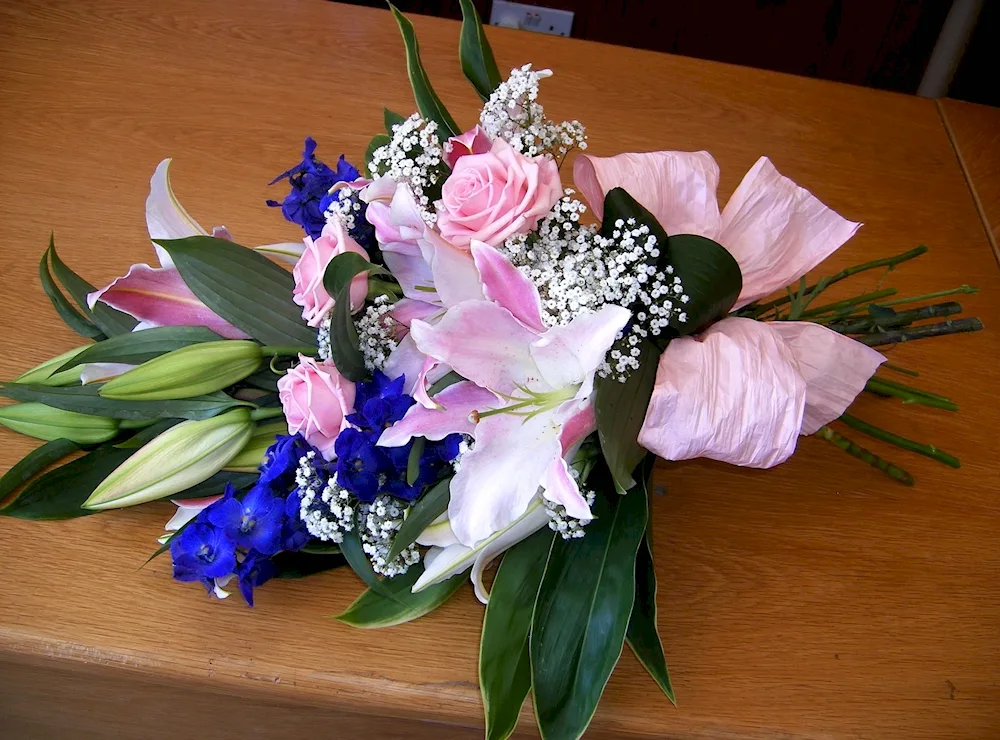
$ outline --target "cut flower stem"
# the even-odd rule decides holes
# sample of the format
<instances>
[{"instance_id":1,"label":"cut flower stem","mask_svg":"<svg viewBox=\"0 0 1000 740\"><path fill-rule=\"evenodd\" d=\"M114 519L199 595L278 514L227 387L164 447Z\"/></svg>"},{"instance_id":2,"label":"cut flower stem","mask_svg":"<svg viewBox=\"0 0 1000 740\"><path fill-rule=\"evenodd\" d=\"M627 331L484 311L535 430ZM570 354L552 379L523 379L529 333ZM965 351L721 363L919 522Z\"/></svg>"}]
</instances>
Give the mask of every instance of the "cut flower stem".
<instances>
[{"instance_id":1,"label":"cut flower stem","mask_svg":"<svg viewBox=\"0 0 1000 740\"><path fill-rule=\"evenodd\" d=\"M880 470L893 479L907 486L911 486L915 483L912 475L905 470L857 444L833 430L828 426L823 426L815 434L819 437L833 444L845 452Z\"/></svg>"},{"instance_id":2,"label":"cut flower stem","mask_svg":"<svg viewBox=\"0 0 1000 740\"><path fill-rule=\"evenodd\" d=\"M886 442L901 448L924 455L953 468L960 468L961 464L958 458L931 445L914 441L870 424L849 414L845 413L839 419L852 428L869 436Z\"/></svg>"}]
</instances>

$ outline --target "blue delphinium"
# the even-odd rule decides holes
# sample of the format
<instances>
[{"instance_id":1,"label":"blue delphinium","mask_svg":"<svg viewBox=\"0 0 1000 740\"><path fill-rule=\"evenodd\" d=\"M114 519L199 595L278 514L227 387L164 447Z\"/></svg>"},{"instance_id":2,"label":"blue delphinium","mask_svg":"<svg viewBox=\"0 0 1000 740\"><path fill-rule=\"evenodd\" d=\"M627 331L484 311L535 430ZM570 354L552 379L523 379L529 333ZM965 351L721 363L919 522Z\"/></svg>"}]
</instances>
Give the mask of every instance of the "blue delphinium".
<instances>
[{"instance_id":1,"label":"blue delphinium","mask_svg":"<svg viewBox=\"0 0 1000 740\"><path fill-rule=\"evenodd\" d=\"M210 592L214 586L214 579L228 576L234 571L236 564L236 552L235 545L222 530L204 521L195 520L170 540L170 549L173 562L175 579L186 582L197 581L202 582Z\"/></svg>"},{"instance_id":2,"label":"blue delphinium","mask_svg":"<svg viewBox=\"0 0 1000 740\"><path fill-rule=\"evenodd\" d=\"M263 585L274 575L275 569L271 559L252 551L237 567L236 573L240 591L249 606L254 606L253 595L254 588Z\"/></svg>"},{"instance_id":3,"label":"blue delphinium","mask_svg":"<svg viewBox=\"0 0 1000 740\"><path fill-rule=\"evenodd\" d=\"M305 142L305 148L301 162L272 180L271 185L287 179L292 189L281 203L268 199L267 206L280 207L286 220L301 226L310 237L315 238L319 237L325 224L324 212L331 202L327 197L331 188L338 182L357 180L360 175L357 169L347 161L343 155L338 159L336 170L315 158L316 142L309 136Z\"/></svg>"},{"instance_id":4,"label":"blue delphinium","mask_svg":"<svg viewBox=\"0 0 1000 740\"><path fill-rule=\"evenodd\" d=\"M211 524L221 529L235 545L248 551L255 551L265 556L272 555L279 551L283 521L285 517L285 498L278 499L265 487L256 484L241 500L236 499L230 487L223 500L212 506L207 518Z\"/></svg>"}]
</instances>

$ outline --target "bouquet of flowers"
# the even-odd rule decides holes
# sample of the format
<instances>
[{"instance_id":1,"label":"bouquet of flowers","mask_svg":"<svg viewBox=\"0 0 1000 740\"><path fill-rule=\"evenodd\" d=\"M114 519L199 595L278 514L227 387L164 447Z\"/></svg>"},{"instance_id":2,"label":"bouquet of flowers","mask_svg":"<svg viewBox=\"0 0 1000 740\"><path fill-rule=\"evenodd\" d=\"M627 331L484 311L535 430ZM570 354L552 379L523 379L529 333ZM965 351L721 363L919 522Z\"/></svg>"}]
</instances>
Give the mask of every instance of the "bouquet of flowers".
<instances>
[{"instance_id":1,"label":"bouquet of flowers","mask_svg":"<svg viewBox=\"0 0 1000 740\"><path fill-rule=\"evenodd\" d=\"M873 426L847 412L861 392L952 411L952 401L875 372L917 373L888 365L876 346L982 328L978 319L954 319L959 303L927 301L974 289L967 286L904 299L883 287L831 303L816 300L829 286L858 274L890 269L925 252L925 246L847 269L809 285L804 277L860 228L781 175L766 157L754 164L721 212L715 196L720 170L709 153L665 151L589 157L583 124L549 120L538 98L540 82L552 73L524 65L502 80L472 3L463 0L460 65L484 103L477 124L467 131L451 117L423 70L413 27L396 9L418 112L405 117L385 110L385 127L364 153L364 175L341 156L334 168L320 161L309 138L301 162L274 180L290 187L282 201L267 201L306 233L304 241L244 248L221 226L209 233L190 217L172 194L167 159L154 172L145 213L159 267L140 264L99 290L62 262L51 240L40 266L41 285L64 323L90 341L0 386L14 404L0 408L0 425L46 441L0 480L0 514L38 520L73 517L168 498L178 507L154 556L169 552L175 577L225 599L232 582L252 606L255 590L273 577L303 576L347 564L368 587L338 619L361 629L395 625L430 613L470 580L485 610L479 663L488 738L508 737L529 691L543 738L576 738L585 731L626 642L670 700L674 698L656 624L656 583L648 527L647 481L656 457L672 461L703 457L760 469L775 466L793 454L800 435L817 435L908 485L911 475L830 429L832 421L958 468L956 457ZM568 162L578 193L561 182Z\"/></svg>"}]
</instances>

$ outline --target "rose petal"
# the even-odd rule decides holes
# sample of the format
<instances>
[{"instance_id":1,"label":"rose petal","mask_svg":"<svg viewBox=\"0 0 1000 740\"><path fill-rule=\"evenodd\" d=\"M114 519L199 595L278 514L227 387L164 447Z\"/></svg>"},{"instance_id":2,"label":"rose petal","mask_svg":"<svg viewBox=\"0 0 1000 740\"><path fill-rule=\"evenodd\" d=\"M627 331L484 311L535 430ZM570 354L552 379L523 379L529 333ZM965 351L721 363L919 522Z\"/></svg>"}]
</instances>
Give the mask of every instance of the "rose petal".
<instances>
[{"instance_id":1,"label":"rose petal","mask_svg":"<svg viewBox=\"0 0 1000 740\"><path fill-rule=\"evenodd\" d=\"M743 275L743 286L735 309L766 296L793 283L825 259L853 236L861 224L849 221L826 206L810 193L779 173L768 158L762 156L745 176L724 209L720 234L717 240L736 257Z\"/></svg>"},{"instance_id":2,"label":"rose petal","mask_svg":"<svg viewBox=\"0 0 1000 740\"><path fill-rule=\"evenodd\" d=\"M789 347L768 324L748 319L730 318L714 324L698 338L683 337L670 342L660 359L653 394L637 441L645 448L670 461L704 457L747 467L768 468L783 462L794 450L802 423L807 384L799 373L798 364Z\"/></svg>"},{"instance_id":3,"label":"rose petal","mask_svg":"<svg viewBox=\"0 0 1000 740\"><path fill-rule=\"evenodd\" d=\"M815 323L778 321L768 323L769 327L784 340L798 364L799 371L806 383L805 410L800 434L810 435L826 424L841 416L864 388L867 382L886 358L875 350L854 340Z\"/></svg>"}]
</instances>

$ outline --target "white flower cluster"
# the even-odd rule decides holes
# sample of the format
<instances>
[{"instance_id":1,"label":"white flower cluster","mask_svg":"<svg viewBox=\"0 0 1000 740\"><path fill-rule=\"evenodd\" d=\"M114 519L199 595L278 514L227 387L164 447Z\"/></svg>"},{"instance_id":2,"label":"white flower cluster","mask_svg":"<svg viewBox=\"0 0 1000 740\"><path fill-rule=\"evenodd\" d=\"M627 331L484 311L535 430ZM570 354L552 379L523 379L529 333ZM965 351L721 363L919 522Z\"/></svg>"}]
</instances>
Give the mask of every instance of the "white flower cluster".
<instances>
[{"instance_id":1,"label":"white flower cluster","mask_svg":"<svg viewBox=\"0 0 1000 740\"><path fill-rule=\"evenodd\" d=\"M393 125L390 143L375 150L368 168L374 177L387 175L396 182L408 184L426 222L432 226L437 222L433 202L439 197L441 188L450 171L444 160L444 150L437 134L438 123L431 121L426 121L415 113L404 121Z\"/></svg>"},{"instance_id":2,"label":"white flower cluster","mask_svg":"<svg viewBox=\"0 0 1000 740\"><path fill-rule=\"evenodd\" d=\"M389 315L393 306L386 295L380 295L375 298L373 303L367 305L356 324L359 336L360 347L366 368L370 371L383 370L391 353L398 346L398 342L394 337L394 332L397 322ZM330 326L327 322L323 326Z\"/></svg>"},{"instance_id":3,"label":"white flower cluster","mask_svg":"<svg viewBox=\"0 0 1000 740\"><path fill-rule=\"evenodd\" d=\"M420 552L415 544L410 545L398 556L388 563L387 557L392 546L395 534L403 524L405 506L390 496L382 495L376 497L372 504L362 503L360 507L361 525L359 530L363 548L369 559L375 572L388 577L401 575L420 560Z\"/></svg>"},{"instance_id":4,"label":"white flower cluster","mask_svg":"<svg viewBox=\"0 0 1000 740\"><path fill-rule=\"evenodd\" d=\"M580 226L579 219L586 208L568 188L565 195L541 223L536 233L511 237L502 246L510 258L539 289L545 323L550 326L567 324L578 315L595 311L608 304L638 309L626 335L622 335L599 372L623 380L630 371L638 368L641 339L659 335L674 317L682 323L688 319L682 305L690 301L671 265L659 267L660 245L647 226L618 219L610 237L602 237L593 226Z\"/></svg>"},{"instance_id":5,"label":"white flower cluster","mask_svg":"<svg viewBox=\"0 0 1000 740\"><path fill-rule=\"evenodd\" d=\"M321 361L325 361L331 358L331 341L330 332L331 328L332 314L328 314L321 324L317 334L317 345L318 355Z\"/></svg>"},{"instance_id":6,"label":"white flower cluster","mask_svg":"<svg viewBox=\"0 0 1000 740\"><path fill-rule=\"evenodd\" d=\"M475 440L471 435L463 434L462 436L462 440L459 445L458 453L451 463L454 472L457 473L461 468L463 457L473 449L475 445Z\"/></svg>"},{"instance_id":7,"label":"white flower cluster","mask_svg":"<svg viewBox=\"0 0 1000 740\"><path fill-rule=\"evenodd\" d=\"M501 138L507 141L514 149L527 156L550 155L560 163L573 148L585 149L587 145L584 127L578 120L556 123L545 118L543 106L537 102L540 80L552 74L550 70L533 71L528 63L519 69L513 69L508 79L497 87L485 104L480 117L481 125L491 139Z\"/></svg>"},{"instance_id":8,"label":"white flower cluster","mask_svg":"<svg viewBox=\"0 0 1000 740\"><path fill-rule=\"evenodd\" d=\"M546 513L550 519L548 523L549 528L560 535L564 539L571 539L582 538L585 534L585 528L589 521L577 519L567 515L565 508L561 504L556 504L543 497L543 501ZM592 491L581 489L581 493L590 507L596 501L596 494Z\"/></svg>"},{"instance_id":9,"label":"white flower cluster","mask_svg":"<svg viewBox=\"0 0 1000 740\"><path fill-rule=\"evenodd\" d=\"M340 189L337 194L337 198L333 199L324 214L325 221L329 223L335 219L339 219L343 222L345 229L349 232L354 230L360 217L364 204L352 188L346 187Z\"/></svg>"},{"instance_id":10,"label":"white flower cluster","mask_svg":"<svg viewBox=\"0 0 1000 740\"><path fill-rule=\"evenodd\" d=\"M338 485L334 477L324 484L323 480L317 475L314 463L316 452L311 451L300 457L296 475L296 483L300 496L300 506L299 515L311 535L321 540L340 544L343 540L344 532L352 531L354 526L354 510L349 492Z\"/></svg>"}]
</instances>

